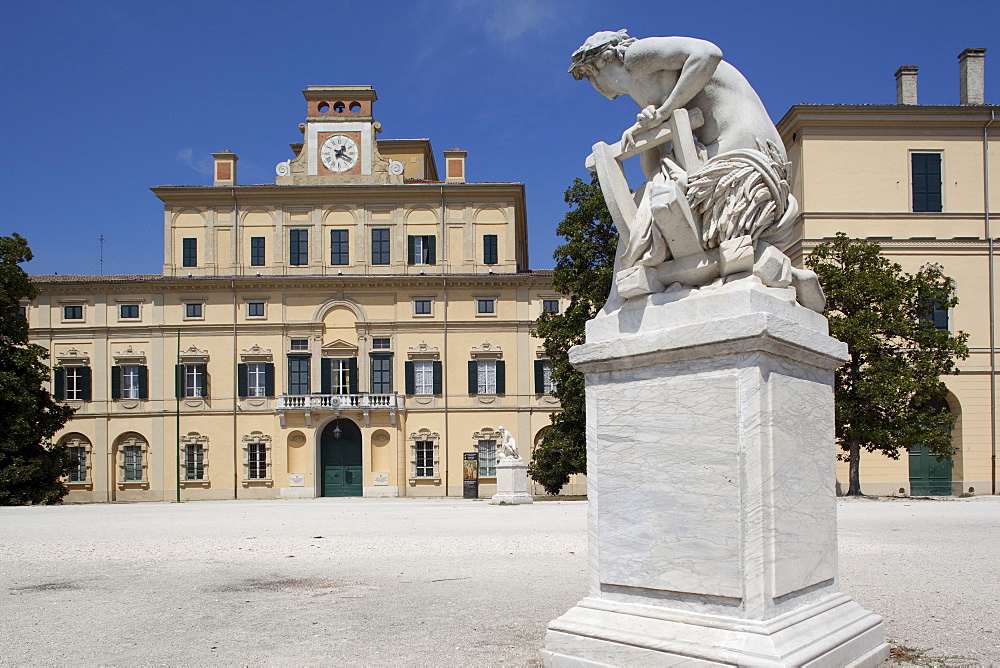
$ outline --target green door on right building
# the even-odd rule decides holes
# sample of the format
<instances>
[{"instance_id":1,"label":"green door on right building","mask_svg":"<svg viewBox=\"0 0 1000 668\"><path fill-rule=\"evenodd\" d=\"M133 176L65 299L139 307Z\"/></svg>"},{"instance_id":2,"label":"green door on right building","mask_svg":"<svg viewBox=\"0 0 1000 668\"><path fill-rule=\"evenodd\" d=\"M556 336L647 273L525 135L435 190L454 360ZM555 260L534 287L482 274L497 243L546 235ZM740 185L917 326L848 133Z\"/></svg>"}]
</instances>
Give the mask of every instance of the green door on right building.
<instances>
[{"instance_id":1,"label":"green door on right building","mask_svg":"<svg viewBox=\"0 0 1000 668\"><path fill-rule=\"evenodd\" d=\"M948 496L952 494L952 474L953 462L949 460L938 461L937 457L924 444L910 449L909 457L910 496Z\"/></svg>"}]
</instances>

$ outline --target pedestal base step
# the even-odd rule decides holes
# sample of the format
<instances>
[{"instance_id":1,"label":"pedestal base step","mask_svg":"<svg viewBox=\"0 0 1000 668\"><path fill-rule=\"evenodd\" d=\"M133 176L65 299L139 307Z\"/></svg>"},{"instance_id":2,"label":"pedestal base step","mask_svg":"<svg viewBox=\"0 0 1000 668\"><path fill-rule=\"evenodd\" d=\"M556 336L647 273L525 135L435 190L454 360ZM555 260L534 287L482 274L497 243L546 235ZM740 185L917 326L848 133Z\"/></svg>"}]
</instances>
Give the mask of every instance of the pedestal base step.
<instances>
[{"instance_id":1,"label":"pedestal base step","mask_svg":"<svg viewBox=\"0 0 1000 668\"><path fill-rule=\"evenodd\" d=\"M494 505L511 505L530 504L534 502L532 496L526 493L497 493L491 497L490 503Z\"/></svg>"},{"instance_id":2,"label":"pedestal base step","mask_svg":"<svg viewBox=\"0 0 1000 668\"><path fill-rule=\"evenodd\" d=\"M811 668L875 668L889 656L889 646L885 643L882 618L865 610L844 594L835 595L766 621L708 615L651 606L619 603L598 598L585 598L575 607L549 624L541 659L546 667L591 668L613 666L805 666Z\"/></svg>"}]
</instances>

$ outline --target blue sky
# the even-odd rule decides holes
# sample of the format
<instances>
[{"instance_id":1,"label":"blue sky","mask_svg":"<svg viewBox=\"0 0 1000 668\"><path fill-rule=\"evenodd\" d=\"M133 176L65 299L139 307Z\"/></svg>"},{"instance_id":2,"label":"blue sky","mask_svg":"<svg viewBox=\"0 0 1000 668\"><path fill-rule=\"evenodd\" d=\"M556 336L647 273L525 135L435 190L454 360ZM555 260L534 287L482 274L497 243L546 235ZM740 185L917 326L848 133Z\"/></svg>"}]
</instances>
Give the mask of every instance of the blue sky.
<instances>
[{"instance_id":1,"label":"blue sky","mask_svg":"<svg viewBox=\"0 0 1000 668\"><path fill-rule=\"evenodd\" d=\"M238 153L240 183L274 183L274 164L292 156L287 144L298 140L305 109L300 91L308 85L370 84L379 92L374 116L384 125L383 138L430 137L436 154L455 145L469 151L467 174L471 181L521 181L527 184L531 268L552 268L556 226L567 210L562 193L575 176L587 177L582 163L594 141L617 139L636 114L631 100L606 101L589 86L566 73L570 53L593 31L627 28L633 36L685 35L712 40L755 87L776 121L795 103L894 103L894 72L902 63L920 65L920 103L955 104L958 98L957 53L968 46L987 47L986 102L1000 103L1000 2L873 1L799 2L652 2L441 0L436 2L320 1L304 3L197 1L6 2L0 3L0 47L0 138L0 235L16 231L27 237L37 258L27 265L29 273L99 273L99 236L104 235L104 273L160 273L162 266L162 205L147 189L162 184L210 185L210 153L226 148Z\"/></svg>"}]
</instances>

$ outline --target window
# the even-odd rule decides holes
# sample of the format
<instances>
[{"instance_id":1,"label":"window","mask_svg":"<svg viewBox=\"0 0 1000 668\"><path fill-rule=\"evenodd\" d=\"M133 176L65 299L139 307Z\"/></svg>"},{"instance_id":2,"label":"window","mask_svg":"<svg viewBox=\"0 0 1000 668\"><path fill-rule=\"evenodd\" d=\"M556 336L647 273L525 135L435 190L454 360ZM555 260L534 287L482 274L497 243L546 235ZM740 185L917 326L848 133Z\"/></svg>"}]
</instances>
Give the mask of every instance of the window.
<instances>
[{"instance_id":1,"label":"window","mask_svg":"<svg viewBox=\"0 0 1000 668\"><path fill-rule=\"evenodd\" d=\"M559 313L560 309L560 304L558 299L542 299L542 308L543 312Z\"/></svg>"},{"instance_id":2,"label":"window","mask_svg":"<svg viewBox=\"0 0 1000 668\"><path fill-rule=\"evenodd\" d=\"M197 238L182 238L182 267L197 267Z\"/></svg>"},{"instance_id":3,"label":"window","mask_svg":"<svg viewBox=\"0 0 1000 668\"><path fill-rule=\"evenodd\" d=\"M424 298L413 299L414 315L432 315L432 299Z\"/></svg>"},{"instance_id":4,"label":"window","mask_svg":"<svg viewBox=\"0 0 1000 668\"><path fill-rule=\"evenodd\" d=\"M409 265L432 265L436 264L436 237L433 235L408 235L407 253Z\"/></svg>"},{"instance_id":5,"label":"window","mask_svg":"<svg viewBox=\"0 0 1000 668\"><path fill-rule=\"evenodd\" d=\"M535 360L535 394L552 394L556 387L555 383L552 381L551 372L551 365L549 360Z\"/></svg>"},{"instance_id":6,"label":"window","mask_svg":"<svg viewBox=\"0 0 1000 668\"><path fill-rule=\"evenodd\" d=\"M430 478L434 477L434 441L415 441L416 477Z\"/></svg>"},{"instance_id":7,"label":"window","mask_svg":"<svg viewBox=\"0 0 1000 668\"><path fill-rule=\"evenodd\" d=\"M263 480L268 479L267 462L267 444L260 442L253 442L247 444L247 457L248 479L253 480Z\"/></svg>"},{"instance_id":8,"label":"window","mask_svg":"<svg viewBox=\"0 0 1000 668\"><path fill-rule=\"evenodd\" d=\"M203 363L184 363L176 365L175 394L180 398L199 398L208 396L208 388L207 365Z\"/></svg>"},{"instance_id":9,"label":"window","mask_svg":"<svg viewBox=\"0 0 1000 668\"><path fill-rule=\"evenodd\" d=\"M331 230L331 265L349 265L349 230L341 229L336 230Z\"/></svg>"},{"instance_id":10,"label":"window","mask_svg":"<svg viewBox=\"0 0 1000 668\"><path fill-rule=\"evenodd\" d=\"M372 339L372 349L391 349L390 339L385 337L378 337Z\"/></svg>"},{"instance_id":11,"label":"window","mask_svg":"<svg viewBox=\"0 0 1000 668\"><path fill-rule=\"evenodd\" d=\"M185 305L185 318L192 319L198 319L203 318L203 302L187 302Z\"/></svg>"},{"instance_id":12,"label":"window","mask_svg":"<svg viewBox=\"0 0 1000 668\"><path fill-rule=\"evenodd\" d=\"M296 395L305 395L310 394L310 357L302 355L289 355L288 360L289 394Z\"/></svg>"},{"instance_id":13,"label":"window","mask_svg":"<svg viewBox=\"0 0 1000 668\"><path fill-rule=\"evenodd\" d=\"M265 302L261 301L251 301L247 303L247 318L265 318Z\"/></svg>"},{"instance_id":14,"label":"window","mask_svg":"<svg viewBox=\"0 0 1000 668\"><path fill-rule=\"evenodd\" d=\"M265 266L265 237L251 237L250 242L250 262L251 266Z\"/></svg>"},{"instance_id":15,"label":"window","mask_svg":"<svg viewBox=\"0 0 1000 668\"><path fill-rule=\"evenodd\" d=\"M139 319L139 304L119 304L119 319Z\"/></svg>"},{"instance_id":16,"label":"window","mask_svg":"<svg viewBox=\"0 0 1000 668\"><path fill-rule=\"evenodd\" d=\"M931 325L936 329L942 331L947 331L949 328L949 313L947 308L943 308L940 303L936 301L932 303L932 311L921 319Z\"/></svg>"},{"instance_id":17,"label":"window","mask_svg":"<svg viewBox=\"0 0 1000 668\"><path fill-rule=\"evenodd\" d=\"M483 240L484 246L484 264L490 265L498 263L498 239L497 235L484 235Z\"/></svg>"},{"instance_id":18,"label":"window","mask_svg":"<svg viewBox=\"0 0 1000 668\"><path fill-rule=\"evenodd\" d=\"M912 192L912 212L942 212L941 153L911 153Z\"/></svg>"},{"instance_id":19,"label":"window","mask_svg":"<svg viewBox=\"0 0 1000 668\"><path fill-rule=\"evenodd\" d=\"M290 339L290 350L308 350L308 339Z\"/></svg>"},{"instance_id":20,"label":"window","mask_svg":"<svg viewBox=\"0 0 1000 668\"><path fill-rule=\"evenodd\" d=\"M496 394L496 361L491 360L477 362L477 394Z\"/></svg>"},{"instance_id":21,"label":"window","mask_svg":"<svg viewBox=\"0 0 1000 668\"><path fill-rule=\"evenodd\" d=\"M141 446L137 445L127 445L122 448L123 454L123 480L126 482L137 482L143 480L143 450Z\"/></svg>"},{"instance_id":22,"label":"window","mask_svg":"<svg viewBox=\"0 0 1000 668\"><path fill-rule=\"evenodd\" d=\"M136 399L140 398L140 386L139 382L140 372L140 367L137 365L128 365L120 367L121 371L121 398L126 399Z\"/></svg>"},{"instance_id":23,"label":"window","mask_svg":"<svg viewBox=\"0 0 1000 668\"><path fill-rule=\"evenodd\" d=\"M491 298L477 298L477 314L482 315L495 315L495 299Z\"/></svg>"},{"instance_id":24,"label":"window","mask_svg":"<svg viewBox=\"0 0 1000 668\"><path fill-rule=\"evenodd\" d=\"M357 358L323 358L322 363L322 394L357 394Z\"/></svg>"},{"instance_id":25,"label":"window","mask_svg":"<svg viewBox=\"0 0 1000 668\"><path fill-rule=\"evenodd\" d=\"M481 359L469 361L469 394L474 395L478 394L491 395L505 393L505 361L496 359Z\"/></svg>"},{"instance_id":26,"label":"window","mask_svg":"<svg viewBox=\"0 0 1000 668\"><path fill-rule=\"evenodd\" d=\"M387 228L374 228L371 230L372 244L372 265L386 265L390 264L390 249L389 234L390 230Z\"/></svg>"},{"instance_id":27,"label":"window","mask_svg":"<svg viewBox=\"0 0 1000 668\"><path fill-rule=\"evenodd\" d=\"M496 440L478 440L479 469L479 477L496 477Z\"/></svg>"},{"instance_id":28,"label":"window","mask_svg":"<svg viewBox=\"0 0 1000 668\"><path fill-rule=\"evenodd\" d=\"M79 401L91 401L91 368L87 366L66 366L55 369L55 396L56 400Z\"/></svg>"},{"instance_id":29,"label":"window","mask_svg":"<svg viewBox=\"0 0 1000 668\"><path fill-rule=\"evenodd\" d=\"M442 394L442 362L435 360L426 361L409 361L405 363L406 385L406 394L415 395L435 395Z\"/></svg>"},{"instance_id":30,"label":"window","mask_svg":"<svg viewBox=\"0 0 1000 668\"><path fill-rule=\"evenodd\" d=\"M19 306L17 310L19 317L25 320L27 320L27 307L25 306Z\"/></svg>"},{"instance_id":31,"label":"window","mask_svg":"<svg viewBox=\"0 0 1000 668\"><path fill-rule=\"evenodd\" d=\"M295 266L308 265L308 229L293 229L289 231L289 264Z\"/></svg>"},{"instance_id":32,"label":"window","mask_svg":"<svg viewBox=\"0 0 1000 668\"><path fill-rule=\"evenodd\" d=\"M392 393L392 356L384 354L372 354L371 359L371 392L374 394L387 394Z\"/></svg>"},{"instance_id":33,"label":"window","mask_svg":"<svg viewBox=\"0 0 1000 668\"><path fill-rule=\"evenodd\" d=\"M205 455L204 446L200 444L186 444L185 469L185 480L203 480L205 472Z\"/></svg>"},{"instance_id":34,"label":"window","mask_svg":"<svg viewBox=\"0 0 1000 668\"><path fill-rule=\"evenodd\" d=\"M68 472L68 482L86 482L88 479L87 448L82 446L68 447L68 451L71 463L71 467Z\"/></svg>"},{"instance_id":35,"label":"window","mask_svg":"<svg viewBox=\"0 0 1000 668\"><path fill-rule=\"evenodd\" d=\"M245 365L246 371L246 394L241 396L256 397L273 396L273 365L268 363L248 363Z\"/></svg>"},{"instance_id":36,"label":"window","mask_svg":"<svg viewBox=\"0 0 1000 668\"><path fill-rule=\"evenodd\" d=\"M65 305L63 308L63 320L83 320L83 305Z\"/></svg>"}]
</instances>

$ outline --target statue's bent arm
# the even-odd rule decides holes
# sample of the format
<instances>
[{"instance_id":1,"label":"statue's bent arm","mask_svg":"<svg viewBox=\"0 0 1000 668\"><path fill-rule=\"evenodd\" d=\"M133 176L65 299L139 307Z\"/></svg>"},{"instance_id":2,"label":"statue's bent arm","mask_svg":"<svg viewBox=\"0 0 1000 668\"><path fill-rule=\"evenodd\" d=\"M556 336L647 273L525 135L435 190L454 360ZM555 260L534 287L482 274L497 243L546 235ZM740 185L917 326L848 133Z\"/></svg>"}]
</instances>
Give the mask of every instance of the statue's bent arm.
<instances>
[{"instance_id":1,"label":"statue's bent arm","mask_svg":"<svg viewBox=\"0 0 1000 668\"><path fill-rule=\"evenodd\" d=\"M625 52L625 68L635 76L644 77L653 76L658 71L671 71L680 73L673 88L655 111L655 117L648 119L655 125L665 120L674 110L682 107L692 100L710 81L722 59L722 51L713 43L703 40L681 37L656 37L639 40Z\"/></svg>"}]
</instances>

